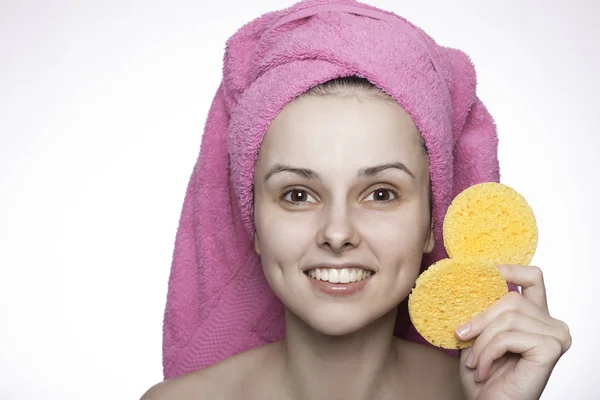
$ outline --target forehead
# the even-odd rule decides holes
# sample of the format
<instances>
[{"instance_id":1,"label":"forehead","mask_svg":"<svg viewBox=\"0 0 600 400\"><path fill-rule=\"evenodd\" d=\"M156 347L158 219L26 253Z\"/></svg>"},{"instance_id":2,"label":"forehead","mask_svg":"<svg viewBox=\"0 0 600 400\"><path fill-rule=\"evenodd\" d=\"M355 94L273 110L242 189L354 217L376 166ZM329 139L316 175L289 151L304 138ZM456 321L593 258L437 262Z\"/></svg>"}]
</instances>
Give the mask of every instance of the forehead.
<instances>
[{"instance_id":1,"label":"forehead","mask_svg":"<svg viewBox=\"0 0 600 400\"><path fill-rule=\"evenodd\" d=\"M375 164L385 161L399 161L417 164L423 157L419 142L420 137L417 129L410 117L397 103L375 96L318 96L311 95L299 97L285 107L273 121L266 133L259 154L259 164L268 164L284 162L305 167L308 162L313 167L339 165Z\"/></svg>"}]
</instances>

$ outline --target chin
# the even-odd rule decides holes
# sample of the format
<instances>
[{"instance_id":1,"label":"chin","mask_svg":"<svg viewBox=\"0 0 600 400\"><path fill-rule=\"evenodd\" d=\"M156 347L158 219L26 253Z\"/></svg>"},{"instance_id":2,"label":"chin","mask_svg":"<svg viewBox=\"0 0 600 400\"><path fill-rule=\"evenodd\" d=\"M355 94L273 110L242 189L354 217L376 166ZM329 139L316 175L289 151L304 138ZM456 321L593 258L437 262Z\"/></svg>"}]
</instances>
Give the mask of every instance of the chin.
<instances>
[{"instance_id":1,"label":"chin","mask_svg":"<svg viewBox=\"0 0 600 400\"><path fill-rule=\"evenodd\" d=\"M316 305L321 309L314 313L314 309L310 310L304 309L297 312L290 308L288 308L295 316L311 328L319 333L330 336L342 336L351 334L359 331L367 327L397 308L397 304L390 304L386 306L375 307L372 305L362 305L354 303L355 304L342 304Z\"/></svg>"},{"instance_id":2,"label":"chin","mask_svg":"<svg viewBox=\"0 0 600 400\"><path fill-rule=\"evenodd\" d=\"M365 322L363 321L336 321L332 319L327 320L329 321L312 321L308 324L311 328L320 333L324 335L335 337L340 337L352 334L357 332L367 327L372 321Z\"/></svg>"}]
</instances>

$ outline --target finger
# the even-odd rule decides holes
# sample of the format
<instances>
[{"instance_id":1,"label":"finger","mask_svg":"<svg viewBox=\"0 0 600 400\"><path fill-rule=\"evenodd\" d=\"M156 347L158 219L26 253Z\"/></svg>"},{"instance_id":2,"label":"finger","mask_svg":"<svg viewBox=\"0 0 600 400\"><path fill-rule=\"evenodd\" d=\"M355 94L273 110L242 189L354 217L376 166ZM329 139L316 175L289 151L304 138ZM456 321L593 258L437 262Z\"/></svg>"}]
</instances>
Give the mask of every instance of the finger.
<instances>
[{"instance_id":1,"label":"finger","mask_svg":"<svg viewBox=\"0 0 600 400\"><path fill-rule=\"evenodd\" d=\"M493 321L501 314L508 311L517 311L521 313L537 319L548 324L553 324L553 318L529 299L525 297L517 292L509 292L482 312L460 326L456 329L456 333L459 338L464 341L469 340L477 336Z\"/></svg>"},{"instance_id":2,"label":"finger","mask_svg":"<svg viewBox=\"0 0 600 400\"><path fill-rule=\"evenodd\" d=\"M460 355L461 365L464 365L472 369L476 366L473 362L473 358L472 351L473 346L469 347L465 348L460 351Z\"/></svg>"},{"instance_id":3,"label":"finger","mask_svg":"<svg viewBox=\"0 0 600 400\"><path fill-rule=\"evenodd\" d=\"M530 266L506 264L501 264L497 266L499 270L504 277L506 281L512 283L521 287L521 294L532 301L548 313L548 309L545 285L543 278L543 274L540 268L535 266Z\"/></svg>"},{"instance_id":4,"label":"finger","mask_svg":"<svg viewBox=\"0 0 600 400\"><path fill-rule=\"evenodd\" d=\"M472 354L469 358L468 366L472 368L477 366L480 354L491 342L496 336L502 332L522 332L540 335L546 335L555 337L561 344L561 354L567 351L570 346L570 334L561 325L544 322L532 317L513 310L509 310L501 314L489 324L477 338L472 347Z\"/></svg>"},{"instance_id":5,"label":"finger","mask_svg":"<svg viewBox=\"0 0 600 400\"><path fill-rule=\"evenodd\" d=\"M509 352L522 355L519 363L524 361L538 367L543 366L548 375L562 354L560 342L552 336L542 335L524 332L504 332L497 334L482 352L479 358L479 363L475 375L475 381L480 382L489 378L493 362Z\"/></svg>"}]
</instances>

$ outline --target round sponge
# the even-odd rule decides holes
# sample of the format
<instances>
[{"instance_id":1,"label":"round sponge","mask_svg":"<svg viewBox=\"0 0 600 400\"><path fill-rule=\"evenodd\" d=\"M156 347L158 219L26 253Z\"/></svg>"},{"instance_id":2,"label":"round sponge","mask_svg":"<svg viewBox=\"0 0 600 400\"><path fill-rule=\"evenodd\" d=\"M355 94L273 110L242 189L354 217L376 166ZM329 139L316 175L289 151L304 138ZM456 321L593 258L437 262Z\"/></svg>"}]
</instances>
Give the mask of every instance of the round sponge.
<instances>
[{"instance_id":1,"label":"round sponge","mask_svg":"<svg viewBox=\"0 0 600 400\"><path fill-rule=\"evenodd\" d=\"M449 207L444 220L443 231L444 245L450 258L473 258L489 260L497 264L512 264L529 265L537 246L538 238L538 232L535 218L531 208L523 197L513 189L508 186L498 183L488 182L474 185L461 192L452 202Z\"/></svg>"},{"instance_id":2,"label":"round sponge","mask_svg":"<svg viewBox=\"0 0 600 400\"><path fill-rule=\"evenodd\" d=\"M505 280L493 262L483 260L453 259L442 259L428 268L418 279L409 297L408 305L410 318L415 328L427 341L436 346L448 349L461 349L472 345L473 340L463 342L458 340L454 332L457 327L483 311L508 292L508 286Z\"/></svg>"}]
</instances>

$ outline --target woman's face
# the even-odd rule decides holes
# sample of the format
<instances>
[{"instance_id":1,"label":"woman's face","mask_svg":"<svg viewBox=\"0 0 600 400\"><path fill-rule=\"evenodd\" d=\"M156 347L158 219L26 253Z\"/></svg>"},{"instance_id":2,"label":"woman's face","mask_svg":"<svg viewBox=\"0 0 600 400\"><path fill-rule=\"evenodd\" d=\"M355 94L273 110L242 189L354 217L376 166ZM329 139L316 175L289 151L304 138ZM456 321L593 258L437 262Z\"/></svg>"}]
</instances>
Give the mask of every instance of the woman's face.
<instances>
[{"instance_id":1,"label":"woman's face","mask_svg":"<svg viewBox=\"0 0 600 400\"><path fill-rule=\"evenodd\" d=\"M261 257L264 272L271 288L289 310L316 330L329 335L342 335L358 330L392 310L408 295L418 276L423 252L431 251L434 244L431 230L429 204L429 163L419 146L417 129L407 113L397 104L375 96L321 97L309 95L300 97L288 105L273 121L264 138L255 168L254 183L255 246Z\"/></svg>"}]
</instances>

